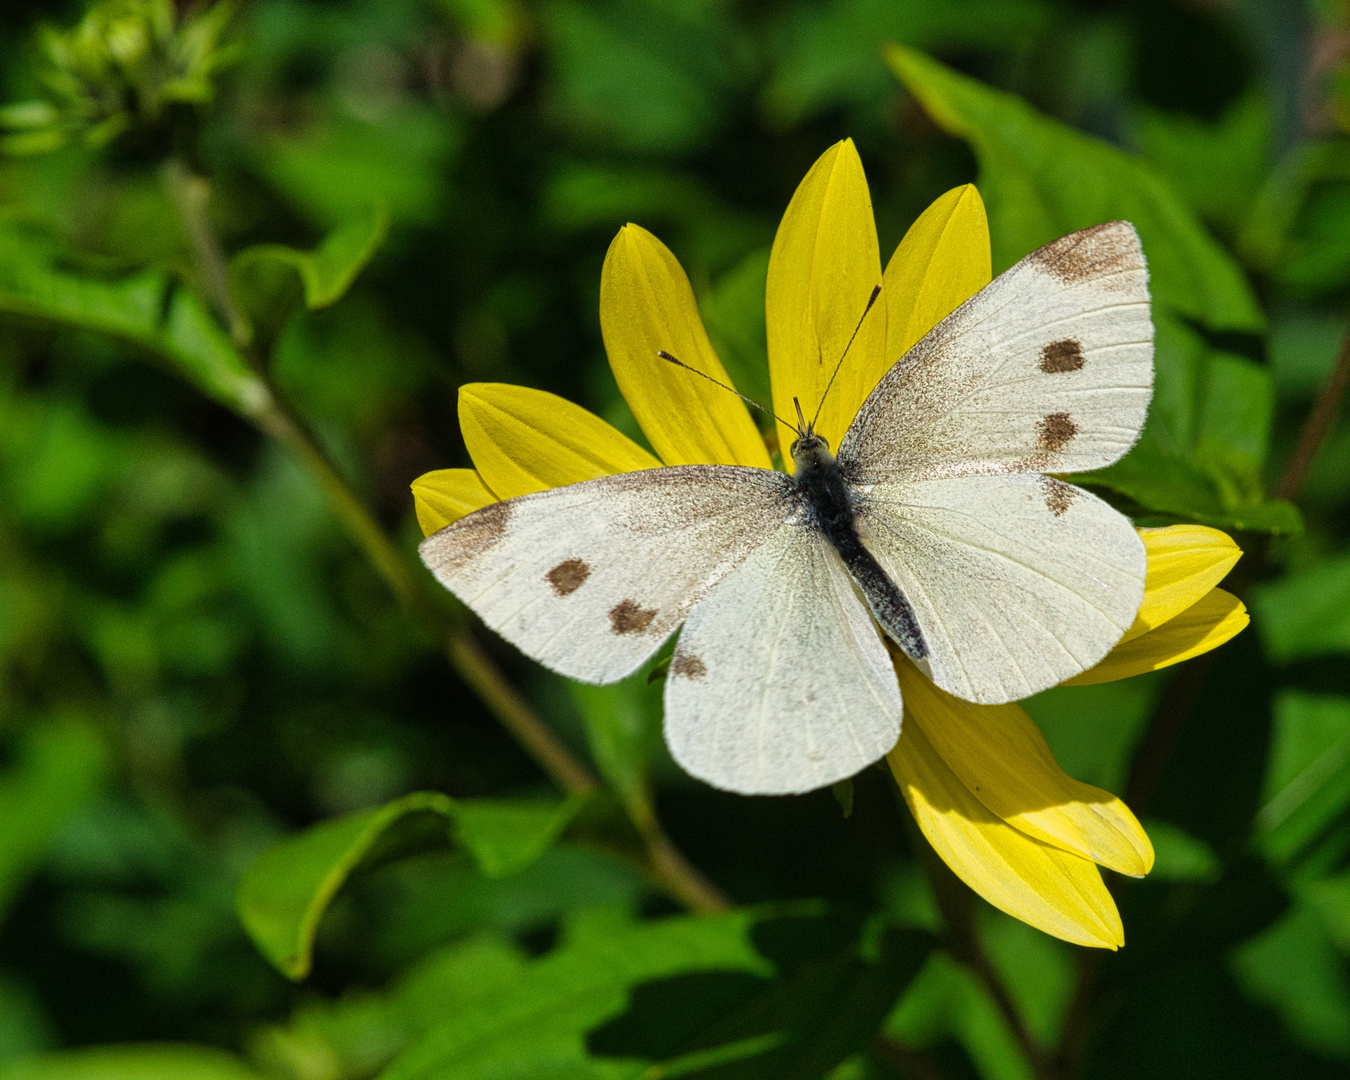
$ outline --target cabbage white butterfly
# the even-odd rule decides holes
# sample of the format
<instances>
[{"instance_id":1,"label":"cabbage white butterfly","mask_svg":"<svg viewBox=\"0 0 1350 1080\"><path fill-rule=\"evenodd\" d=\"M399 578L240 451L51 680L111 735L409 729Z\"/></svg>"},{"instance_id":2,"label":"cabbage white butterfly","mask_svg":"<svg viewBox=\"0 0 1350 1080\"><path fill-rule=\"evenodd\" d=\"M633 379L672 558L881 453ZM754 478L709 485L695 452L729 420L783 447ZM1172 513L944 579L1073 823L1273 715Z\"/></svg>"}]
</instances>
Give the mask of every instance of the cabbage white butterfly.
<instances>
[{"instance_id":1,"label":"cabbage white butterfly","mask_svg":"<svg viewBox=\"0 0 1350 1080\"><path fill-rule=\"evenodd\" d=\"M682 625L665 688L665 736L673 756L687 771L717 787L744 793L790 793L815 789L852 775L890 750L899 736L903 710L898 683L878 627L942 688L968 701L997 704L1029 696L1097 664L1129 627L1141 602L1147 558L1131 522L1097 497L1050 475L1102 468L1123 456L1138 438L1152 391L1152 339L1146 266L1136 233L1128 223L1114 222L1065 236L1023 259L950 314L892 366L858 412L835 455L798 412L793 475L743 466L687 465L619 474L498 502L449 525L422 542L420 555L437 579L522 652L563 675L593 683L611 683L633 673Z\"/></svg>"}]
</instances>

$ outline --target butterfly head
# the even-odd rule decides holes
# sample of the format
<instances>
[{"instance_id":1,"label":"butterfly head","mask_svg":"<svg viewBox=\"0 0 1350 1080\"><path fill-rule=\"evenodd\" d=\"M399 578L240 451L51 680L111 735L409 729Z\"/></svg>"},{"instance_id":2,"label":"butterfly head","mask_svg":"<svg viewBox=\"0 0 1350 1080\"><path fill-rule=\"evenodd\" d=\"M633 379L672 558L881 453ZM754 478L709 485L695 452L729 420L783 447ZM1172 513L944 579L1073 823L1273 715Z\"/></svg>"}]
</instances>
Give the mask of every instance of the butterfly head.
<instances>
[{"instance_id":1,"label":"butterfly head","mask_svg":"<svg viewBox=\"0 0 1350 1080\"><path fill-rule=\"evenodd\" d=\"M798 399L794 398L798 418L797 435L790 447L789 452L799 471L807 466L833 460L827 440L814 431L814 420L808 423L805 419Z\"/></svg>"}]
</instances>

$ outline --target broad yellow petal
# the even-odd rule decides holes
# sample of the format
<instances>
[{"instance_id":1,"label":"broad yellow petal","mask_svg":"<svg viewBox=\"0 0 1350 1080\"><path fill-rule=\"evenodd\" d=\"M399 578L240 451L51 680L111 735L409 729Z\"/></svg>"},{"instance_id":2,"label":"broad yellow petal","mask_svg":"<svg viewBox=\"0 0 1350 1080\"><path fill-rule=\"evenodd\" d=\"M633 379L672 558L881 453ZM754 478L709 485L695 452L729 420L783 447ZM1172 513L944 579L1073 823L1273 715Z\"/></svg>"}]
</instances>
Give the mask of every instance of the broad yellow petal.
<instances>
[{"instance_id":1,"label":"broad yellow petal","mask_svg":"<svg viewBox=\"0 0 1350 1080\"><path fill-rule=\"evenodd\" d=\"M654 235L631 223L623 227L610 246L602 271L600 306L602 332L610 364L621 391L646 437L667 465L707 463L769 467L770 460L762 438L745 405L733 394L658 357L658 349L728 386L731 382L709 341L687 277L672 253Z\"/></svg>"},{"instance_id":2,"label":"broad yellow petal","mask_svg":"<svg viewBox=\"0 0 1350 1080\"><path fill-rule=\"evenodd\" d=\"M1215 588L1182 613L1148 633L1118 645L1096 666L1066 681L1063 685L1087 685L1118 680L1169 666L1209 651L1228 641L1248 625L1250 620L1246 608L1238 598L1223 590Z\"/></svg>"},{"instance_id":3,"label":"broad yellow petal","mask_svg":"<svg viewBox=\"0 0 1350 1080\"><path fill-rule=\"evenodd\" d=\"M558 396L542 391L508 384L478 383L461 386L458 411L462 434L477 471L490 490L503 499L617 473L659 467L661 463L625 435L589 411Z\"/></svg>"},{"instance_id":4,"label":"broad yellow petal","mask_svg":"<svg viewBox=\"0 0 1350 1080\"><path fill-rule=\"evenodd\" d=\"M862 165L851 139L831 147L820 157L799 186L779 226L771 254L766 291L767 341L775 412L790 421L796 416L792 398L798 397L807 421L813 417L826 387L856 328L858 332L821 411L817 429L836 450L855 414L888 367L886 354L887 296L884 290L859 329L858 325L873 289L883 281L870 196ZM779 430L781 445L789 446L794 433ZM786 467L793 467L789 455L784 453Z\"/></svg>"},{"instance_id":5,"label":"broad yellow petal","mask_svg":"<svg viewBox=\"0 0 1350 1080\"><path fill-rule=\"evenodd\" d=\"M1153 866L1153 849L1143 828L1121 800L1098 788L1072 779L1059 767L1033 720L1017 704L981 705L965 702L935 687L910 661L897 657L896 667L905 707L905 725L918 728L964 786L993 813L1034 838L1131 876L1144 876Z\"/></svg>"},{"instance_id":6,"label":"broad yellow petal","mask_svg":"<svg viewBox=\"0 0 1350 1080\"><path fill-rule=\"evenodd\" d=\"M1124 944L1123 927L1114 903L1094 863L1033 838L1004 822L980 802L948 767L917 726L907 719L896 747L886 757L920 829L943 860L970 887L996 907L1052 935L1077 944L1115 949Z\"/></svg>"},{"instance_id":7,"label":"broad yellow petal","mask_svg":"<svg viewBox=\"0 0 1350 1080\"><path fill-rule=\"evenodd\" d=\"M1198 525L1176 525L1163 528L1138 529L1146 549L1148 560L1144 597L1135 622L1121 639L1122 644L1151 631L1191 607L1223 579L1243 553L1227 534L1215 529Z\"/></svg>"},{"instance_id":8,"label":"broad yellow petal","mask_svg":"<svg viewBox=\"0 0 1350 1080\"><path fill-rule=\"evenodd\" d=\"M990 282L992 276L990 238L984 205L974 185L969 184L953 189L934 201L910 227L887 265L883 281L888 327L884 356L892 364L959 305Z\"/></svg>"},{"instance_id":9,"label":"broad yellow petal","mask_svg":"<svg viewBox=\"0 0 1350 1080\"><path fill-rule=\"evenodd\" d=\"M460 518L497 500L495 495L486 487L475 469L444 469L424 474L411 483L411 488L414 496L417 519L424 535L428 536Z\"/></svg>"}]
</instances>

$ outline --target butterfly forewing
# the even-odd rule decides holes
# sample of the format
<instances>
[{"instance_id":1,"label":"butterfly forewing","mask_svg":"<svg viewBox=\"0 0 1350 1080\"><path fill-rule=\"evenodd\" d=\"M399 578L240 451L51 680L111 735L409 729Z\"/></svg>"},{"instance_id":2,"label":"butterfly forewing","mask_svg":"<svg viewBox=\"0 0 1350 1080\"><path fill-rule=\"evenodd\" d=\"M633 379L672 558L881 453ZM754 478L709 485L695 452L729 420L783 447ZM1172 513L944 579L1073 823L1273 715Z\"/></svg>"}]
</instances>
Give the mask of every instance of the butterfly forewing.
<instances>
[{"instance_id":1,"label":"butterfly forewing","mask_svg":"<svg viewBox=\"0 0 1350 1080\"><path fill-rule=\"evenodd\" d=\"M839 558L822 535L810 528L791 526L777 532L730 573L690 613L671 662L666 691L666 740L675 759L689 772L718 787L749 794L780 794L811 790L852 775L890 750L899 736L902 711L898 684L886 651Z\"/></svg>"},{"instance_id":2,"label":"butterfly forewing","mask_svg":"<svg viewBox=\"0 0 1350 1080\"><path fill-rule=\"evenodd\" d=\"M1136 233L1128 223L1114 222L1063 237L1025 258L953 312L895 364L870 395L841 444L839 460L857 482L1028 472L1068 473L1103 467L1119 459L1138 439L1152 390L1152 338L1146 268Z\"/></svg>"},{"instance_id":3,"label":"butterfly forewing","mask_svg":"<svg viewBox=\"0 0 1350 1080\"><path fill-rule=\"evenodd\" d=\"M784 529L791 510L785 476L764 470L729 466L687 466L623 473L489 505L427 538L419 551L434 575L492 628L531 657L563 675L593 683L610 683L631 674L668 638L700 597L776 530Z\"/></svg>"}]
</instances>

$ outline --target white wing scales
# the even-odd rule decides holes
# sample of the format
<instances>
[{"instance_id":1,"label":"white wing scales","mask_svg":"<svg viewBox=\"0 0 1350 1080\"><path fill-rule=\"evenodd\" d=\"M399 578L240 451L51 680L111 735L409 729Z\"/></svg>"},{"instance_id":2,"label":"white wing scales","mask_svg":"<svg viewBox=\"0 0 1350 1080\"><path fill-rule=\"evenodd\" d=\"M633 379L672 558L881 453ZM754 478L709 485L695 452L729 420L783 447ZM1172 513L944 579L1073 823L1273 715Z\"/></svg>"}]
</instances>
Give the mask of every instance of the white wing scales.
<instances>
[{"instance_id":1,"label":"white wing scales","mask_svg":"<svg viewBox=\"0 0 1350 1080\"><path fill-rule=\"evenodd\" d=\"M838 459L858 482L1031 472L1067 473L1104 467L1122 457L1138 438L1152 392L1152 332L1146 270L1136 233L1128 223L1115 222L1065 236L1022 260L947 317L893 366L867 400L842 442Z\"/></svg>"},{"instance_id":2,"label":"white wing scales","mask_svg":"<svg viewBox=\"0 0 1350 1080\"><path fill-rule=\"evenodd\" d=\"M790 511L784 476L765 470L728 466L685 466L620 474L495 503L448 526L423 542L420 552L430 571L493 629L533 659L566 676L593 683L612 683L632 673L670 636L699 598L783 523Z\"/></svg>"},{"instance_id":3,"label":"white wing scales","mask_svg":"<svg viewBox=\"0 0 1350 1080\"><path fill-rule=\"evenodd\" d=\"M1045 476L1023 475L887 483L874 486L858 508L858 536L909 600L928 646L928 670L935 684L963 699L990 704L1020 699L1048 688L1100 661L1132 623L1142 598L1146 556L1141 539L1126 517L1084 490Z\"/></svg>"},{"instance_id":4,"label":"white wing scales","mask_svg":"<svg viewBox=\"0 0 1350 1080\"><path fill-rule=\"evenodd\" d=\"M665 693L667 743L676 761L692 774L717 787L744 793L783 794L812 790L852 775L891 750L900 734L902 711L898 684L886 650L839 557L821 535L809 528L790 526L778 531L717 585L690 613L672 660Z\"/></svg>"}]
</instances>

